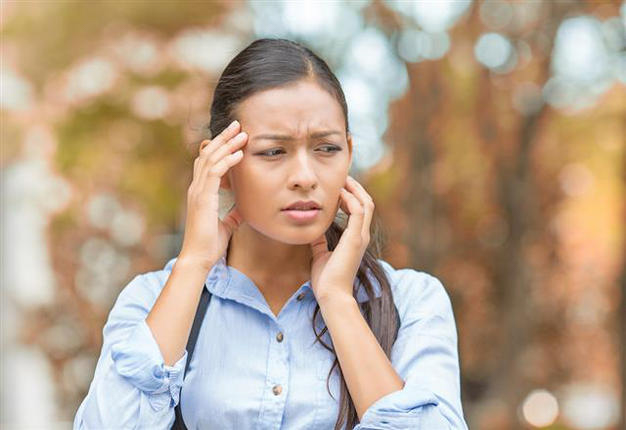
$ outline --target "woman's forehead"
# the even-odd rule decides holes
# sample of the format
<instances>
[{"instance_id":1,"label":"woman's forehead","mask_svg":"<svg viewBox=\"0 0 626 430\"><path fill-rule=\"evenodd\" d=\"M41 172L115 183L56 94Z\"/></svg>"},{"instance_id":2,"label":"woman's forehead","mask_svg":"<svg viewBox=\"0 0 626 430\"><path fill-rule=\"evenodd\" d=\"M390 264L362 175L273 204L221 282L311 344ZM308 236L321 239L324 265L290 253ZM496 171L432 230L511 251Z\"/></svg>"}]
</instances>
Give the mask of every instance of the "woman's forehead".
<instances>
[{"instance_id":1,"label":"woman's forehead","mask_svg":"<svg viewBox=\"0 0 626 430\"><path fill-rule=\"evenodd\" d=\"M242 101L235 112L243 127L254 128L261 132L275 132L280 131L285 134L299 134L311 132L326 131L330 129L341 129L345 122L342 109L338 101L330 94L317 85L313 84L300 84L263 91L255 94Z\"/></svg>"}]
</instances>

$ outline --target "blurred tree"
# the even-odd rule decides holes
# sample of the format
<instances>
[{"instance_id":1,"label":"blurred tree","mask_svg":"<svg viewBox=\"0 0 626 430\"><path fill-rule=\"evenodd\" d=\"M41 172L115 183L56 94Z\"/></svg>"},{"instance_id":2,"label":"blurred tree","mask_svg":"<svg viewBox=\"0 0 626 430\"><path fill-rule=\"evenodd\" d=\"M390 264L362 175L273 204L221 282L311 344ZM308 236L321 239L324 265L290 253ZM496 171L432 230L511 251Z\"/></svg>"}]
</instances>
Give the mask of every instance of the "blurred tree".
<instances>
[{"instance_id":1,"label":"blurred tree","mask_svg":"<svg viewBox=\"0 0 626 430\"><path fill-rule=\"evenodd\" d=\"M552 220L561 203L559 182L553 179L563 164L544 161L538 146L560 114L532 93L526 95L527 111L516 109L512 92L531 82L541 88L551 77L552 44L563 19L590 11L598 5L593 2L562 1L535 3L536 16L525 25L511 25L502 32L518 46L522 44L532 52L532 60L508 73L495 73L473 61L471 47L464 40L477 40L486 30L480 16L481 2L474 2L468 16L452 32L453 44L447 60L407 63L410 79L409 91L392 107L390 128L386 137L394 145L393 168L370 176L383 219L395 219L401 214L402 223L391 223L390 242L396 242L393 255L399 264L444 275L459 319L461 352L464 362L463 377L464 401L494 405L473 423L480 428L523 428L519 409L529 391L537 385L557 387L568 380L563 362L569 360L555 347L564 341L567 302L554 303L543 313L535 291L554 287L550 280L567 265L559 255L559 242ZM379 8L369 17L380 24L392 40L404 27L404 20L390 9ZM482 275L488 280L490 292L474 295L470 290L479 288ZM552 359L550 363L538 362L531 358L539 352ZM605 14L619 14L619 2L612 2ZM480 326L481 314L487 312L490 323ZM549 369L532 369L533 364L541 364ZM479 279L469 279L464 275L478 275Z\"/></svg>"}]
</instances>

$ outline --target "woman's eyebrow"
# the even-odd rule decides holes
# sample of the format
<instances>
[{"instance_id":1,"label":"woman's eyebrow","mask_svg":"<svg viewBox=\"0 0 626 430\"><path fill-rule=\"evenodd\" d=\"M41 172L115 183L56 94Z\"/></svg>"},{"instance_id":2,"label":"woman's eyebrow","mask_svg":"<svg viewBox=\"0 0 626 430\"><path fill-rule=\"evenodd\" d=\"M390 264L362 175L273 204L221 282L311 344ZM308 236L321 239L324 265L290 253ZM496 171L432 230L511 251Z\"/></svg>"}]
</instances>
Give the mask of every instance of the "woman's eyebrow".
<instances>
[{"instance_id":1,"label":"woman's eyebrow","mask_svg":"<svg viewBox=\"0 0 626 430\"><path fill-rule=\"evenodd\" d=\"M287 141L291 141L295 140L295 137L289 135L275 134L258 134L260 135L253 136L250 140L264 140L262 139L268 140ZM320 131L309 134L309 138L319 138L326 137L332 135L340 135L341 137L342 133L338 131Z\"/></svg>"}]
</instances>

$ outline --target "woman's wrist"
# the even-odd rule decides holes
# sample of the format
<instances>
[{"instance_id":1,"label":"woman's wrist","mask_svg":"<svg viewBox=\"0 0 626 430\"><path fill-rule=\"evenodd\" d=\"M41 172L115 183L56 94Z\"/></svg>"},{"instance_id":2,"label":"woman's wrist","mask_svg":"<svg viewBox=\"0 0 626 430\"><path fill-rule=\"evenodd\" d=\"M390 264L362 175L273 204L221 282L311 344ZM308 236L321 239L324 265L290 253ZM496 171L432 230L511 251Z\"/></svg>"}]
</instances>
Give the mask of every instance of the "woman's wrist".
<instances>
[{"instance_id":1,"label":"woman's wrist","mask_svg":"<svg viewBox=\"0 0 626 430\"><path fill-rule=\"evenodd\" d=\"M216 261L214 261L211 259L201 258L194 256L181 253L178 257L175 263L175 267L184 268L187 270L195 270L202 271L208 273L215 264Z\"/></svg>"}]
</instances>

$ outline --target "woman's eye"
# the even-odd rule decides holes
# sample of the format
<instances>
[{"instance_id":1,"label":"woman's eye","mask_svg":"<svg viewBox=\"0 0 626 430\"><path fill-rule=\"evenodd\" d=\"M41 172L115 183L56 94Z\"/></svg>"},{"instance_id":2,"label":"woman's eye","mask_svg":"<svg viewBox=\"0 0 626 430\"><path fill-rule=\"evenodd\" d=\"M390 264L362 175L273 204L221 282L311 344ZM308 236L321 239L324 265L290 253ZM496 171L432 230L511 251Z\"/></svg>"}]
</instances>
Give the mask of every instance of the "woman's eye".
<instances>
[{"instance_id":1,"label":"woman's eye","mask_svg":"<svg viewBox=\"0 0 626 430\"><path fill-rule=\"evenodd\" d=\"M266 151L258 153L258 155L271 157L275 155L279 155L280 153L284 152L282 149L278 148L277 149L273 149ZM341 148L335 145L326 145L322 147L321 146L322 152L330 153L337 152L342 150Z\"/></svg>"},{"instance_id":2,"label":"woman's eye","mask_svg":"<svg viewBox=\"0 0 626 430\"><path fill-rule=\"evenodd\" d=\"M282 151L282 149L271 149L273 150L264 151L266 152L261 152L260 155L270 156L275 155L275 152L278 151Z\"/></svg>"},{"instance_id":3,"label":"woman's eye","mask_svg":"<svg viewBox=\"0 0 626 430\"><path fill-rule=\"evenodd\" d=\"M327 150L325 151L321 151L324 152L334 152L341 151L341 148L337 146L333 145L328 145L321 148L327 148Z\"/></svg>"}]
</instances>

